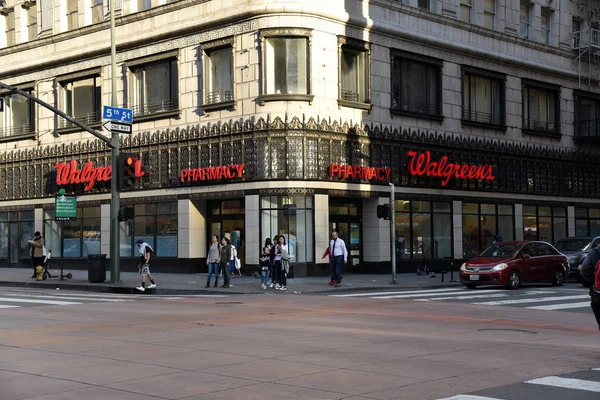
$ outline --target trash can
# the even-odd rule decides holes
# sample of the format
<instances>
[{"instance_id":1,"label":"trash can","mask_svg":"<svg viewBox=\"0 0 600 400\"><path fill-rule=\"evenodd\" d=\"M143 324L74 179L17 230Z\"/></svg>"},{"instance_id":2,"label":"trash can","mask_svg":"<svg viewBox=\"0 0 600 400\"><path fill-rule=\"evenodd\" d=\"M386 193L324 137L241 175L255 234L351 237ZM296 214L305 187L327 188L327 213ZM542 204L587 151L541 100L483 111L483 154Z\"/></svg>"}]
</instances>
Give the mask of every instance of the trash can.
<instances>
[{"instance_id":1,"label":"trash can","mask_svg":"<svg viewBox=\"0 0 600 400\"><path fill-rule=\"evenodd\" d=\"M89 254L88 257L88 281L92 283L104 282L106 279L106 254Z\"/></svg>"}]
</instances>

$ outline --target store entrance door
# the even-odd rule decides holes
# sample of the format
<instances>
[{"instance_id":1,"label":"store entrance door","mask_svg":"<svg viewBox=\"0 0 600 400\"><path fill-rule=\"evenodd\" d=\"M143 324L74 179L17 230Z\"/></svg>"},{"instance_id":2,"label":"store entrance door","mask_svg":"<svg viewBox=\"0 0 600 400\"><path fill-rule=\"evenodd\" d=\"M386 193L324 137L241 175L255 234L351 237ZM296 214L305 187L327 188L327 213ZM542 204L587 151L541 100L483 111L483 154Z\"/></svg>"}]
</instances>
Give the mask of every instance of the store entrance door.
<instances>
[{"instance_id":1,"label":"store entrance door","mask_svg":"<svg viewBox=\"0 0 600 400\"><path fill-rule=\"evenodd\" d=\"M221 238L225 237L229 239L232 245L236 248L242 267L245 265L245 239L244 228L245 224L244 215L244 200L231 200L217 201L209 203L208 240L214 235L218 235Z\"/></svg>"},{"instance_id":2,"label":"store entrance door","mask_svg":"<svg viewBox=\"0 0 600 400\"><path fill-rule=\"evenodd\" d=\"M353 273L360 273L362 262L362 237L361 204L360 200L338 199L330 198L329 209L329 219L330 231L335 229L346 244L348 251L348 263L343 269Z\"/></svg>"}]
</instances>

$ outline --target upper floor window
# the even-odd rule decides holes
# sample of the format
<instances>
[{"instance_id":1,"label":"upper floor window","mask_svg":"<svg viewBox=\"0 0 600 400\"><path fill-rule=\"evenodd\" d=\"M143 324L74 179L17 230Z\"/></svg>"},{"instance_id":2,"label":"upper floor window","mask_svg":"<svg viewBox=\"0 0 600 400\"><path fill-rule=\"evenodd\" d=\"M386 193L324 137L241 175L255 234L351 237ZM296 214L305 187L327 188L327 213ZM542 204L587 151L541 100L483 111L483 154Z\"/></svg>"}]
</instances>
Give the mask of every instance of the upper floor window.
<instances>
[{"instance_id":1,"label":"upper floor window","mask_svg":"<svg viewBox=\"0 0 600 400\"><path fill-rule=\"evenodd\" d=\"M441 61L427 58L417 55L411 55L399 52L392 54L392 112L406 113L437 117L441 117Z\"/></svg>"},{"instance_id":2,"label":"upper floor window","mask_svg":"<svg viewBox=\"0 0 600 400\"><path fill-rule=\"evenodd\" d=\"M15 27L15 15L14 8L10 8L12 9L3 10L5 25L6 45L7 47L12 46L16 44Z\"/></svg>"},{"instance_id":3,"label":"upper floor window","mask_svg":"<svg viewBox=\"0 0 600 400\"><path fill-rule=\"evenodd\" d=\"M581 35L581 20L574 18L572 20L572 45L574 49L575 49L579 48Z\"/></svg>"},{"instance_id":4,"label":"upper floor window","mask_svg":"<svg viewBox=\"0 0 600 400\"><path fill-rule=\"evenodd\" d=\"M530 38L530 13L531 5L527 2L520 2L520 37L525 38Z\"/></svg>"},{"instance_id":5,"label":"upper floor window","mask_svg":"<svg viewBox=\"0 0 600 400\"><path fill-rule=\"evenodd\" d=\"M266 30L261 32L264 54L264 67L263 100L277 100L283 95L301 96L297 99L312 100L311 92L310 83L310 31L301 29L290 29L288 30Z\"/></svg>"},{"instance_id":6,"label":"upper floor window","mask_svg":"<svg viewBox=\"0 0 600 400\"><path fill-rule=\"evenodd\" d=\"M25 97L17 94L7 94L3 96L5 105L4 112L0 113L0 138L6 138L14 136L26 135L34 132L34 103ZM31 94L32 89L21 89Z\"/></svg>"},{"instance_id":7,"label":"upper floor window","mask_svg":"<svg viewBox=\"0 0 600 400\"><path fill-rule=\"evenodd\" d=\"M92 23L98 23L103 21L104 17L103 0L91 0L92 4Z\"/></svg>"},{"instance_id":8,"label":"upper floor window","mask_svg":"<svg viewBox=\"0 0 600 400\"><path fill-rule=\"evenodd\" d=\"M472 9L472 0L460 0L460 2L459 19L464 22L471 23Z\"/></svg>"},{"instance_id":9,"label":"upper floor window","mask_svg":"<svg viewBox=\"0 0 600 400\"><path fill-rule=\"evenodd\" d=\"M67 0L67 24L68 30L78 29L78 0Z\"/></svg>"},{"instance_id":10,"label":"upper floor window","mask_svg":"<svg viewBox=\"0 0 600 400\"><path fill-rule=\"evenodd\" d=\"M551 87L544 84L524 81L523 86L523 129L525 130L542 132L559 134L560 130L559 109L559 88Z\"/></svg>"},{"instance_id":11,"label":"upper floor window","mask_svg":"<svg viewBox=\"0 0 600 400\"><path fill-rule=\"evenodd\" d=\"M138 0L138 10L140 11L148 9L152 7L152 3L151 0Z\"/></svg>"},{"instance_id":12,"label":"upper floor window","mask_svg":"<svg viewBox=\"0 0 600 400\"><path fill-rule=\"evenodd\" d=\"M135 116L142 116L163 112L173 111L178 109L178 83L177 60L173 58L169 58L157 61L150 61L151 56L146 63L142 60L135 62L129 64L133 80L131 94L131 104Z\"/></svg>"},{"instance_id":13,"label":"upper floor window","mask_svg":"<svg viewBox=\"0 0 600 400\"><path fill-rule=\"evenodd\" d=\"M212 105L225 106L231 106L234 99L233 55L233 40L227 40L227 44L224 47L220 40L216 45L203 46L203 57L204 63L203 68L204 72L203 91L204 92L202 108L206 110Z\"/></svg>"},{"instance_id":14,"label":"upper floor window","mask_svg":"<svg viewBox=\"0 0 600 400\"><path fill-rule=\"evenodd\" d=\"M418 8L423 9L429 11L431 11L430 7L431 5L431 1L429 0L418 0L418 4L417 2Z\"/></svg>"},{"instance_id":15,"label":"upper floor window","mask_svg":"<svg viewBox=\"0 0 600 400\"><path fill-rule=\"evenodd\" d=\"M496 7L496 1L494 0L485 0L484 3L484 27L491 29L495 29Z\"/></svg>"},{"instance_id":16,"label":"upper floor window","mask_svg":"<svg viewBox=\"0 0 600 400\"><path fill-rule=\"evenodd\" d=\"M27 16L27 22L28 40L33 40L37 38L37 5L34 3L28 7L26 12Z\"/></svg>"},{"instance_id":17,"label":"upper floor window","mask_svg":"<svg viewBox=\"0 0 600 400\"><path fill-rule=\"evenodd\" d=\"M60 82L60 106L63 111L77 120L87 125L100 122L101 114L101 79L98 75L86 78ZM59 122L61 128L69 128L75 126L70 122L61 118Z\"/></svg>"},{"instance_id":18,"label":"upper floor window","mask_svg":"<svg viewBox=\"0 0 600 400\"><path fill-rule=\"evenodd\" d=\"M466 70L463 74L463 122L479 123L500 126L504 127L505 122L504 107L504 78L497 74L486 71L477 71L467 67L462 67Z\"/></svg>"},{"instance_id":19,"label":"upper floor window","mask_svg":"<svg viewBox=\"0 0 600 400\"><path fill-rule=\"evenodd\" d=\"M370 47L369 43L344 37L339 37L338 41L339 51L339 93L338 102L340 106L356 107L370 110Z\"/></svg>"},{"instance_id":20,"label":"upper floor window","mask_svg":"<svg viewBox=\"0 0 600 400\"><path fill-rule=\"evenodd\" d=\"M541 15L541 41L546 44L550 44L551 38L551 29L552 11L547 9L542 8Z\"/></svg>"},{"instance_id":21,"label":"upper floor window","mask_svg":"<svg viewBox=\"0 0 600 400\"><path fill-rule=\"evenodd\" d=\"M39 0L41 5L41 30L44 31L49 30L53 30L54 22L54 11L53 0Z\"/></svg>"},{"instance_id":22,"label":"upper floor window","mask_svg":"<svg viewBox=\"0 0 600 400\"><path fill-rule=\"evenodd\" d=\"M591 94L581 93L576 93L576 100L575 131L575 138L598 141L600 138L600 127L598 123L600 116L600 98L596 97Z\"/></svg>"}]
</instances>

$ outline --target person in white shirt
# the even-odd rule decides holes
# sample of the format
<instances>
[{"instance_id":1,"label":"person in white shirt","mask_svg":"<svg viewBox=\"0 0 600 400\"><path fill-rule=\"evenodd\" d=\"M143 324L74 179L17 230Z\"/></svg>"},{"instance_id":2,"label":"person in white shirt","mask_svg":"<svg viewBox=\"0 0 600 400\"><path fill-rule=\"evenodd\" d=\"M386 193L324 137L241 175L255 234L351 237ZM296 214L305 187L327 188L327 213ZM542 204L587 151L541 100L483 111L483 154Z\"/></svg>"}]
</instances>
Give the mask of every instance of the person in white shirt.
<instances>
[{"instance_id":1,"label":"person in white shirt","mask_svg":"<svg viewBox=\"0 0 600 400\"><path fill-rule=\"evenodd\" d=\"M341 281L342 263L347 264L348 252L345 243L343 239L339 238L338 233L335 229L332 233L332 239L330 243L332 262L334 266L335 287L339 287L341 285Z\"/></svg>"}]
</instances>

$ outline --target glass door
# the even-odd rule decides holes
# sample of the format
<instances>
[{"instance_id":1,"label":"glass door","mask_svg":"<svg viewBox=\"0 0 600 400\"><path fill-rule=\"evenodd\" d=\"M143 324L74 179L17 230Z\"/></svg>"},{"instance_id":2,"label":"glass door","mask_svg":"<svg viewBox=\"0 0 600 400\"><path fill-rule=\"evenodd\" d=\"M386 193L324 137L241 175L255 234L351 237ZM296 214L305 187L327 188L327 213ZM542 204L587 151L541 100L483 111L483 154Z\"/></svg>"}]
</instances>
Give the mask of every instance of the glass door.
<instances>
[{"instance_id":1,"label":"glass door","mask_svg":"<svg viewBox=\"0 0 600 400\"><path fill-rule=\"evenodd\" d=\"M338 222L330 220L330 231L334 229L338 232L339 237L344 240L348 251L348 263L345 268L358 271L360 268L362 251L361 250L361 231L359 222Z\"/></svg>"}]
</instances>

